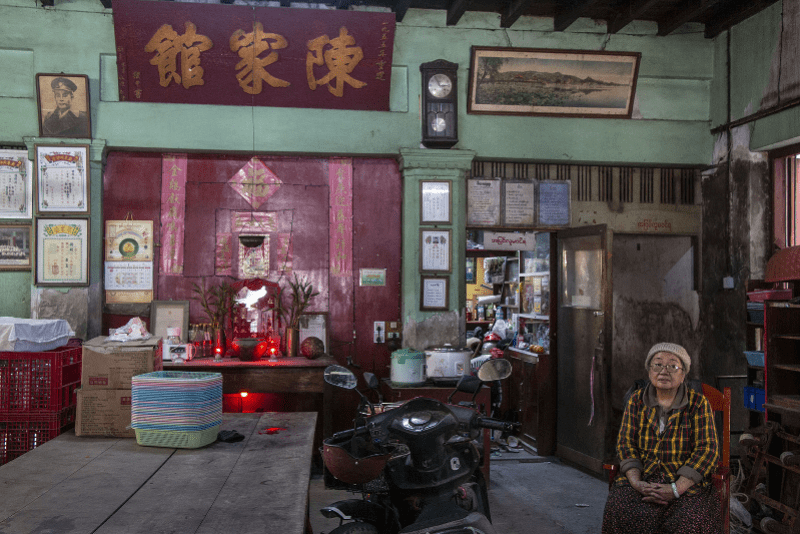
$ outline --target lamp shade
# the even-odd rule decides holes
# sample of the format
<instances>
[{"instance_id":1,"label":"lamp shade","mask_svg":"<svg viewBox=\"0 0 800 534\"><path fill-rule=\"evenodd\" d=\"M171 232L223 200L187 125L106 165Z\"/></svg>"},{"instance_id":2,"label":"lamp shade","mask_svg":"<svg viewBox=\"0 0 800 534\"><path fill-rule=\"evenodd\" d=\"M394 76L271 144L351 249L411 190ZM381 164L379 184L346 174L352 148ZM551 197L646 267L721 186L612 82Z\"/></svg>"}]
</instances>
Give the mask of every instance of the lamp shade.
<instances>
[{"instance_id":1,"label":"lamp shade","mask_svg":"<svg viewBox=\"0 0 800 534\"><path fill-rule=\"evenodd\" d=\"M769 260L766 267L765 278L765 282L779 282L796 280L800 280L800 246L793 246L782 249L772 256Z\"/></svg>"},{"instance_id":2,"label":"lamp shade","mask_svg":"<svg viewBox=\"0 0 800 534\"><path fill-rule=\"evenodd\" d=\"M252 248L261 246L265 240L265 236L261 235L239 235L239 240L242 245L248 248Z\"/></svg>"}]
</instances>

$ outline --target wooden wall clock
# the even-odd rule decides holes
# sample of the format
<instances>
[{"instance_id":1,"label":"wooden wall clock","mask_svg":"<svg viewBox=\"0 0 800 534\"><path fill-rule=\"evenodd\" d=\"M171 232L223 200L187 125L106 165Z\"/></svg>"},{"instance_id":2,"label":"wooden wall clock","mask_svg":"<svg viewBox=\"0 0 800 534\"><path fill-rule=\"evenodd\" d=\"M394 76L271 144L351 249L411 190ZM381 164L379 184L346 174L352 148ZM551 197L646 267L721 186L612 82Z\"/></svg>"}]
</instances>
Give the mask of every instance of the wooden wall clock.
<instances>
[{"instance_id":1,"label":"wooden wall clock","mask_svg":"<svg viewBox=\"0 0 800 534\"><path fill-rule=\"evenodd\" d=\"M450 148L458 142L457 123L457 64L440 59L420 65L422 85L422 144L429 148Z\"/></svg>"}]
</instances>

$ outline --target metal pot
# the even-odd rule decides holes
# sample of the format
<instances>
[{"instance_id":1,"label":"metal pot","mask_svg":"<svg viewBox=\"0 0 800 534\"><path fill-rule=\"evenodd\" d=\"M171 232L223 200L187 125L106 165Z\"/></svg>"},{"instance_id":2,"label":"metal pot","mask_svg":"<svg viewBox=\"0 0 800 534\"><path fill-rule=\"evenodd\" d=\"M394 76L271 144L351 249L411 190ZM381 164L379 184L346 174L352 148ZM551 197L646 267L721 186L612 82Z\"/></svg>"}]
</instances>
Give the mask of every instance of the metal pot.
<instances>
[{"instance_id":1,"label":"metal pot","mask_svg":"<svg viewBox=\"0 0 800 534\"><path fill-rule=\"evenodd\" d=\"M465 375L471 374L471 369L470 364L473 354L471 350L464 348L455 348L446 343L443 347L430 349L425 352L426 360L426 373L427 377L437 383L453 383Z\"/></svg>"}]
</instances>

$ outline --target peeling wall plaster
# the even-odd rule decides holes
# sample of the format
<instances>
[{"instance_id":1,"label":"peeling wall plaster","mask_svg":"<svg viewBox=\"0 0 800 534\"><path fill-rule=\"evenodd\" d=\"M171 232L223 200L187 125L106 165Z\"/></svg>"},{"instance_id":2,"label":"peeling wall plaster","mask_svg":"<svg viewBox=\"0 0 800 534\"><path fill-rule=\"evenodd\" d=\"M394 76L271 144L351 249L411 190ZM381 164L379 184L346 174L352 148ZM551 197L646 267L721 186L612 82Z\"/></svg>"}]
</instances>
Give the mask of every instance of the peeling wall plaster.
<instances>
[{"instance_id":1,"label":"peeling wall plaster","mask_svg":"<svg viewBox=\"0 0 800 534\"><path fill-rule=\"evenodd\" d=\"M432 315L419 322L411 318L404 324L403 333L403 346L412 348L419 351L435 347L440 347L448 343L455 347L462 347L464 343L464 317L456 311L451 311L444 313Z\"/></svg>"}]
</instances>

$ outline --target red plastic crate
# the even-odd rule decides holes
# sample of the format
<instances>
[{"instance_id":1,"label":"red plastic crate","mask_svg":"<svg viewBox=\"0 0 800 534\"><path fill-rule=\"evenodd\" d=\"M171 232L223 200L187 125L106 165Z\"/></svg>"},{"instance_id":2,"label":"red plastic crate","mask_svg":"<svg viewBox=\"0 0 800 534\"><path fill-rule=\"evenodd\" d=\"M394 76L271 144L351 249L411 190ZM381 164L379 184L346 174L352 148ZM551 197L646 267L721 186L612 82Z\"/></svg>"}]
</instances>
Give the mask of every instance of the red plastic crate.
<instances>
[{"instance_id":1,"label":"red plastic crate","mask_svg":"<svg viewBox=\"0 0 800 534\"><path fill-rule=\"evenodd\" d=\"M58 412L41 414L18 414L0 413L0 466L12 460L54 438L73 425L75 421L76 407L72 406Z\"/></svg>"},{"instance_id":2,"label":"red plastic crate","mask_svg":"<svg viewBox=\"0 0 800 534\"><path fill-rule=\"evenodd\" d=\"M63 409L76 404L76 391L80 386L81 374L82 346L71 343L63 347L49 351L32 353L24 352L0 352L0 412L25 413L57 412Z\"/></svg>"}]
</instances>

